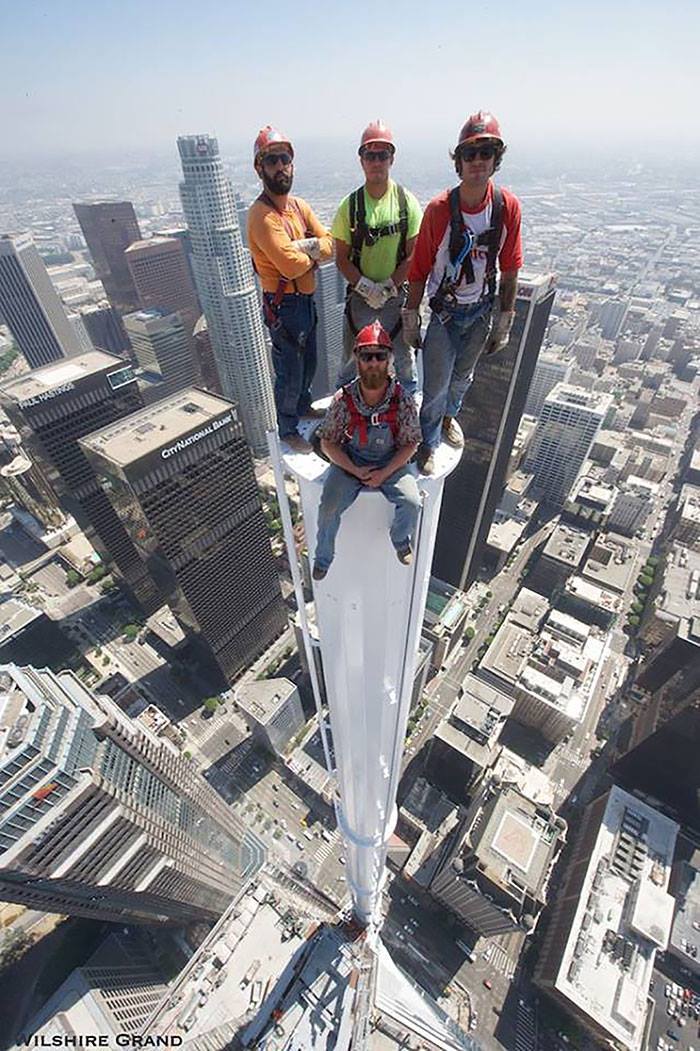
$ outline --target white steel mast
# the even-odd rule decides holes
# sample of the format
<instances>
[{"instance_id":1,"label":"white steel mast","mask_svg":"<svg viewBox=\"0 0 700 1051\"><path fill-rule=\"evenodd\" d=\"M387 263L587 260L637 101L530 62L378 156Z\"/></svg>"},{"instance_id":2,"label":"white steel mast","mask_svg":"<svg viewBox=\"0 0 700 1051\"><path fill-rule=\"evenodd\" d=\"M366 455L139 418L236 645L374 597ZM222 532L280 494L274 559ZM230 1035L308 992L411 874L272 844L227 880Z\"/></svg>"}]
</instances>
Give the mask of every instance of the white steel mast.
<instances>
[{"instance_id":1,"label":"white steel mast","mask_svg":"<svg viewBox=\"0 0 700 1051\"><path fill-rule=\"evenodd\" d=\"M377 925L388 843L397 820L396 800L419 643L445 476L456 466L461 453L442 444L438 453L436 475L418 478L422 501L414 547L414 563L409 567L400 564L388 537L393 508L380 491L363 490L341 520L334 561L323 581L313 583L317 623L333 745L337 821L346 847L347 877L355 917L362 926ZM313 562L318 507L327 463L315 455L281 454L276 435L267 435L272 456L309 667L314 669L313 646L306 619L294 540L282 475L283 467L299 484L308 555ZM314 670L311 674L320 716L320 699Z\"/></svg>"}]
</instances>

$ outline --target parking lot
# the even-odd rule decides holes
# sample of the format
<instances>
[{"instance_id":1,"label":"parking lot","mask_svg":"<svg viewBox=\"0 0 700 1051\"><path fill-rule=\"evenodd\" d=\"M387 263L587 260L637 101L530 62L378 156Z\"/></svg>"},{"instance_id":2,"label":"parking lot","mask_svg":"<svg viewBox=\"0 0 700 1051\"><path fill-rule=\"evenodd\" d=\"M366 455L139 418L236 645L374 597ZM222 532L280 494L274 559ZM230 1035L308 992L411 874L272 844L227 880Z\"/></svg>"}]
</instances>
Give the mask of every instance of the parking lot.
<instances>
[{"instance_id":1,"label":"parking lot","mask_svg":"<svg viewBox=\"0 0 700 1051\"><path fill-rule=\"evenodd\" d=\"M688 980L677 974L680 981L674 981L657 970L654 974L654 987L650 994L654 1001L655 1006L648 1045L649 1051L687 1051L698 1048L700 1041L700 992L683 983Z\"/></svg>"}]
</instances>

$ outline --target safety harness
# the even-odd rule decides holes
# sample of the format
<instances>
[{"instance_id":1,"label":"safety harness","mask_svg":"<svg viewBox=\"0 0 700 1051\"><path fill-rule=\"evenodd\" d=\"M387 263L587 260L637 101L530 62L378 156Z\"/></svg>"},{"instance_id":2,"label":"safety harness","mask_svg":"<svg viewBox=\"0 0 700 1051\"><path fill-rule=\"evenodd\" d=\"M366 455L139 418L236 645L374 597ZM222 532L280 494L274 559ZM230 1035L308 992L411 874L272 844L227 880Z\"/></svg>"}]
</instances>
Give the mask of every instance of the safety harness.
<instances>
[{"instance_id":1,"label":"safety harness","mask_svg":"<svg viewBox=\"0 0 700 1051\"><path fill-rule=\"evenodd\" d=\"M405 259L407 254L406 250L408 229L408 207L405 189L396 183L399 207L399 217L397 221L377 227L368 227L366 220L366 210L364 186L357 189L350 195L349 202L350 247L349 260L359 271L362 247L373 247L381 237L399 235L396 264L397 268ZM352 334L357 335L358 329L352 317L351 306L351 288L348 286L345 313ZM401 329L400 318L389 334L392 341Z\"/></svg>"},{"instance_id":2,"label":"safety harness","mask_svg":"<svg viewBox=\"0 0 700 1051\"><path fill-rule=\"evenodd\" d=\"M366 220L366 211L364 185L357 189L349 196L349 220L351 240L349 259L359 270L362 246L373 247L381 237L399 234L396 267L406 258L406 249L408 226L408 210L406 193L402 185L396 184L399 207L399 221L376 227L368 227Z\"/></svg>"},{"instance_id":3,"label":"safety harness","mask_svg":"<svg viewBox=\"0 0 700 1051\"><path fill-rule=\"evenodd\" d=\"M296 291L295 279L288 279L280 275L275 292L270 300L267 294L263 294L262 303L263 314L266 323L271 332L276 331L283 335L292 342L297 342L283 326L279 316L279 308L287 286L291 283ZM263 191L257 199L275 210L280 217L283 227L291 240L296 240L296 233L286 217L279 209L267 193ZM304 237L314 236L313 232L308 229L306 219L298 202L295 197L289 197L288 201L297 213L304 231Z\"/></svg>"},{"instance_id":4,"label":"safety harness","mask_svg":"<svg viewBox=\"0 0 700 1051\"><path fill-rule=\"evenodd\" d=\"M487 255L483 286L479 303L492 303L495 298L497 283L497 260L503 228L503 196L499 187L493 186L491 221L489 229L478 235L473 234L465 225L460 205L459 187L452 188L449 195L450 223L449 258L439 286L429 302L431 309L437 314L457 304L456 290L464 278L469 285L476 280L472 259L472 250L478 246L487 246Z\"/></svg>"},{"instance_id":5,"label":"safety harness","mask_svg":"<svg viewBox=\"0 0 700 1051\"><path fill-rule=\"evenodd\" d=\"M367 425L377 426L383 423L388 423L390 427L394 441L396 441L399 428L399 421L398 417L401 392L400 384L395 382L394 389L387 409L382 412L374 412L368 416L361 413L357 407L351 392L351 383L342 388L343 397L349 416L349 420L344 433L349 442L352 438L355 430L359 430L359 441L361 447L366 445L368 440Z\"/></svg>"}]
</instances>

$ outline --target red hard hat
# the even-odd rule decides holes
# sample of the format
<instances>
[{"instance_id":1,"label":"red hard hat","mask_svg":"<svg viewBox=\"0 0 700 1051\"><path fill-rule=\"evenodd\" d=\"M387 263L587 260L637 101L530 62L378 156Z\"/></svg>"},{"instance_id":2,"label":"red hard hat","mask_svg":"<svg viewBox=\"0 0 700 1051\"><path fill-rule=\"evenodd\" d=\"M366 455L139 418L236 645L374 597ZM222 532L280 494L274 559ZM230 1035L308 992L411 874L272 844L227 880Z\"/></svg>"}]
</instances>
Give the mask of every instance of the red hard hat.
<instances>
[{"instance_id":1,"label":"red hard hat","mask_svg":"<svg viewBox=\"0 0 700 1051\"><path fill-rule=\"evenodd\" d=\"M495 116L489 112L480 110L468 117L459 134L458 146L480 139L495 139L504 145L499 123Z\"/></svg>"},{"instance_id":2,"label":"red hard hat","mask_svg":"<svg viewBox=\"0 0 700 1051\"><path fill-rule=\"evenodd\" d=\"M361 153L364 148L371 144L380 144L389 146L395 151L395 146L391 130L385 125L381 119L377 119L369 124L363 131L359 148L357 153Z\"/></svg>"},{"instance_id":3,"label":"red hard hat","mask_svg":"<svg viewBox=\"0 0 700 1051\"><path fill-rule=\"evenodd\" d=\"M294 150L291 141L287 138L278 130L269 125L260 130L255 140L254 149L254 164L261 155L265 153L268 148L274 145L282 145L287 147L293 158Z\"/></svg>"},{"instance_id":4,"label":"red hard hat","mask_svg":"<svg viewBox=\"0 0 700 1051\"><path fill-rule=\"evenodd\" d=\"M375 321L367 325L358 332L354 345L355 351L364 347L375 346L383 347L389 350L392 350L392 343L389 335L379 320Z\"/></svg>"}]
</instances>

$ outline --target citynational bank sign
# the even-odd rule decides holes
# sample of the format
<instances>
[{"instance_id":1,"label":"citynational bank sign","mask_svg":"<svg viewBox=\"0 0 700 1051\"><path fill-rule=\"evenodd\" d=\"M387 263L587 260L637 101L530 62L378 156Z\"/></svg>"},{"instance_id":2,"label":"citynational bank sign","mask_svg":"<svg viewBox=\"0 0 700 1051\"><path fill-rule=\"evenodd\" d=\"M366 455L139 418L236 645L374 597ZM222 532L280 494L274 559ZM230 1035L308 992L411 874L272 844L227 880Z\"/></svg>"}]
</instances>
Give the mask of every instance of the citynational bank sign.
<instances>
[{"instance_id":1,"label":"citynational bank sign","mask_svg":"<svg viewBox=\"0 0 700 1051\"><path fill-rule=\"evenodd\" d=\"M200 441L204 438L215 433L223 427L233 422L234 418L233 412L229 412L224 416L214 420L206 426L191 434L180 439L172 445L165 447L161 450L161 458L168 459L174 456Z\"/></svg>"}]
</instances>

